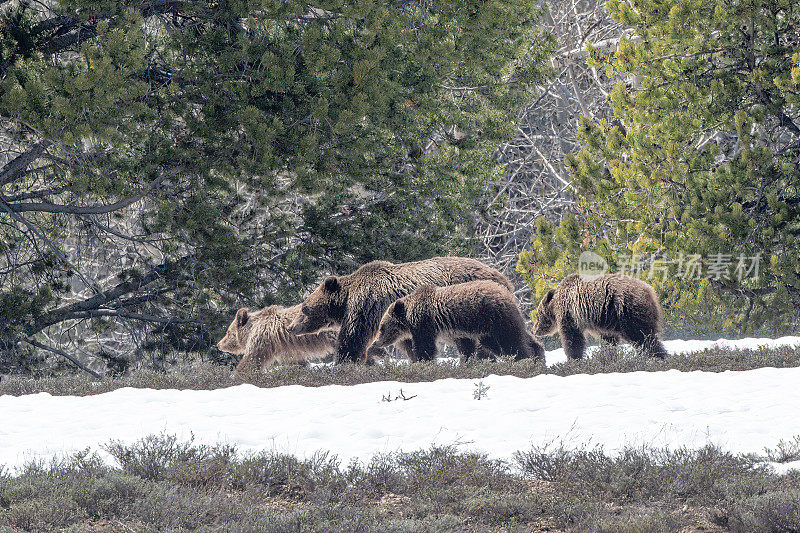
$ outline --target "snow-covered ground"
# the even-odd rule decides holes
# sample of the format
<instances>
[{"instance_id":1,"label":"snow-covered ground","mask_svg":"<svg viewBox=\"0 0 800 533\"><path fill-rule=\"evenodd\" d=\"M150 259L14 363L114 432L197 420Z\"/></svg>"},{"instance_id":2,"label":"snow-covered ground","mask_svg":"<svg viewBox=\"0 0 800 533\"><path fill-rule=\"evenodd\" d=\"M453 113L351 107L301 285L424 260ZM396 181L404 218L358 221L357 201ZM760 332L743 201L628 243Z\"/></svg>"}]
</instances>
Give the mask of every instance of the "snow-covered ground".
<instances>
[{"instance_id":1,"label":"snow-covered ground","mask_svg":"<svg viewBox=\"0 0 800 533\"><path fill-rule=\"evenodd\" d=\"M748 338L732 340L725 339L713 340L669 340L664 342L666 350L672 354L702 351L713 348L744 349L756 349L760 347L776 347L789 346L793 347L800 346L800 336L787 336L775 339L765 338ZM566 357L562 348L546 352L547 365L552 365L566 361ZM590 346L586 351L589 357L598 346ZM623 345L623 349L631 349L629 345Z\"/></svg>"},{"instance_id":2,"label":"snow-covered ground","mask_svg":"<svg viewBox=\"0 0 800 533\"><path fill-rule=\"evenodd\" d=\"M484 399L474 400L475 380L447 379L429 383L378 382L354 386L329 386L314 388L291 386L268 389L245 385L210 391L125 389L88 397L58 397L43 393L19 397L0 396L0 464L13 467L27 461L99 446L113 439L127 442L162 432L188 438L193 435L198 443L231 443L241 451L271 450L305 456L320 450L331 451L346 461L352 458L367 460L375 454L453 444L487 453L492 457L509 458L513 452L547 444L576 447L600 445L611 453L625 446L700 447L710 442L730 451L759 453L800 433L800 368L764 368L750 371L717 373L672 371L567 376L544 375L526 379L507 376L489 376L482 381L489 388ZM773 340L747 339L732 347L785 344L800 345L800 337ZM669 350L702 349L705 345L680 341L668 342ZM409 400L384 401L384 397L396 398L401 392Z\"/></svg>"},{"instance_id":3,"label":"snow-covered ground","mask_svg":"<svg viewBox=\"0 0 800 533\"><path fill-rule=\"evenodd\" d=\"M667 351L671 354L698 352L714 348L722 348L743 350L748 349L756 349L760 347L774 348L786 346L795 347L800 345L800 336L786 336L775 339L767 338L747 338L731 340L727 339L709 340L668 340L663 343ZM551 366L566 362L567 358L563 348L546 351L546 365ZM458 364L460 358L456 356L440 357L437 362L445 364ZM591 358L600 346L596 344L586 348L586 357ZM623 344L619 347L630 355L636 354L634 348L627 344ZM391 359L393 364L409 364L409 360L404 357ZM332 366L333 362L314 362L310 364L315 367L326 366ZM378 364L383 364L382 360L378 360ZM439 349L446 345L440 344Z\"/></svg>"}]
</instances>

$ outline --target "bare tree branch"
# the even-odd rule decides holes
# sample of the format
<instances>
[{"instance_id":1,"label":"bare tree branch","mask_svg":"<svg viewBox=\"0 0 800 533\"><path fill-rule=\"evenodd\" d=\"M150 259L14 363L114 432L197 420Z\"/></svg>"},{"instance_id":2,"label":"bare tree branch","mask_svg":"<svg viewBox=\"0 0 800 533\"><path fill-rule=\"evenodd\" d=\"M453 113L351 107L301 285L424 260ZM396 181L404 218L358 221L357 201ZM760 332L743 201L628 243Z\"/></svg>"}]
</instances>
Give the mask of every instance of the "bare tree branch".
<instances>
[{"instance_id":1,"label":"bare tree branch","mask_svg":"<svg viewBox=\"0 0 800 533\"><path fill-rule=\"evenodd\" d=\"M0 199L0 209L4 210L13 218L28 228L28 230L40 240L46 243L58 258L82 280L87 287L94 288L97 286L91 283L67 257L61 249L45 236L38 226L31 222L14 211L8 203Z\"/></svg>"},{"instance_id":2,"label":"bare tree branch","mask_svg":"<svg viewBox=\"0 0 800 533\"><path fill-rule=\"evenodd\" d=\"M511 277L516 277L516 266L520 252L529 246L535 233L535 219L541 216L554 221L574 207L574 190L564 163L566 154L577 152L581 146L578 137L578 119L582 114L597 119L614 119L607 97L613 81L587 64L588 44L603 52L613 52L623 36L631 37L631 32L621 23L612 20L603 0L549 0L549 15L544 24L546 29L558 38L559 47L552 60L554 78L538 92L527 107L520 112L518 134L500 147L495 155L505 166L505 175L486 189L486 215L478 221L479 245L476 253ZM521 305L529 305L528 288L517 282Z\"/></svg>"},{"instance_id":3,"label":"bare tree branch","mask_svg":"<svg viewBox=\"0 0 800 533\"><path fill-rule=\"evenodd\" d=\"M197 320L171 317L163 317L154 315L107 309L94 310L74 313L68 318L73 319L87 318L112 317L125 318L145 322L165 324L197 324Z\"/></svg>"},{"instance_id":4,"label":"bare tree branch","mask_svg":"<svg viewBox=\"0 0 800 533\"><path fill-rule=\"evenodd\" d=\"M76 359L64 351L57 348L46 345L32 339L24 339L25 342L33 346L59 355L67 359L79 368L84 371L101 380L100 374L90 369L81 363Z\"/></svg>"},{"instance_id":5,"label":"bare tree branch","mask_svg":"<svg viewBox=\"0 0 800 533\"><path fill-rule=\"evenodd\" d=\"M26 151L7 163L0 171L0 187L18 179L23 174L30 164L40 157L51 144L49 141L40 141L32 146Z\"/></svg>"},{"instance_id":6,"label":"bare tree branch","mask_svg":"<svg viewBox=\"0 0 800 533\"><path fill-rule=\"evenodd\" d=\"M27 334L31 335L61 321L80 317L82 313L96 311L126 295L137 291L161 278L165 277L169 271L175 271L187 265L190 259L189 257L184 257L175 262L164 263L153 268L146 274L138 278L120 283L87 299L58 308L44 314L27 330Z\"/></svg>"},{"instance_id":7,"label":"bare tree branch","mask_svg":"<svg viewBox=\"0 0 800 533\"><path fill-rule=\"evenodd\" d=\"M6 204L11 211L18 213L34 211L36 212L59 213L77 215L92 215L105 214L123 209L140 200L152 191L167 178L173 177L184 170L183 165L169 170L163 173L150 184L148 188L135 195L124 198L111 204L87 206L76 206L72 205L56 204L48 202L34 202L12 203L10 197L0 196L0 201Z\"/></svg>"}]
</instances>

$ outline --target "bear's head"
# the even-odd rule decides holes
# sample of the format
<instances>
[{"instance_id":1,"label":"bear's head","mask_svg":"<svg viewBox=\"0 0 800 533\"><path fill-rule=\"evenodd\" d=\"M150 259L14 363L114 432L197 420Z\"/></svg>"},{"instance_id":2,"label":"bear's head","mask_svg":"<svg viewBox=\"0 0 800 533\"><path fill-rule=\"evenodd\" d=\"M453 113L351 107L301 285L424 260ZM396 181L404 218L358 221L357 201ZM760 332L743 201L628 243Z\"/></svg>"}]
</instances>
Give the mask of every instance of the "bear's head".
<instances>
[{"instance_id":1,"label":"bear's head","mask_svg":"<svg viewBox=\"0 0 800 533\"><path fill-rule=\"evenodd\" d=\"M380 323L378 337L373 344L378 347L386 347L402 339L410 336L410 327L407 319L405 302L402 300L397 300L389 307L382 318Z\"/></svg>"},{"instance_id":2,"label":"bear's head","mask_svg":"<svg viewBox=\"0 0 800 533\"><path fill-rule=\"evenodd\" d=\"M340 324L343 317L346 298L345 291L336 276L329 276L321 285L306 298L302 305L301 310L288 326L290 332L296 334L311 334Z\"/></svg>"},{"instance_id":3,"label":"bear's head","mask_svg":"<svg viewBox=\"0 0 800 533\"><path fill-rule=\"evenodd\" d=\"M238 310L224 337L217 343L217 348L226 352L238 355L243 355L253 322L249 309L243 307Z\"/></svg>"},{"instance_id":4,"label":"bear's head","mask_svg":"<svg viewBox=\"0 0 800 533\"><path fill-rule=\"evenodd\" d=\"M534 327L534 335L538 337L551 335L554 334L557 326L556 316L553 307L553 298L556 290L550 289L541 301L537 309L536 315L536 319Z\"/></svg>"}]
</instances>

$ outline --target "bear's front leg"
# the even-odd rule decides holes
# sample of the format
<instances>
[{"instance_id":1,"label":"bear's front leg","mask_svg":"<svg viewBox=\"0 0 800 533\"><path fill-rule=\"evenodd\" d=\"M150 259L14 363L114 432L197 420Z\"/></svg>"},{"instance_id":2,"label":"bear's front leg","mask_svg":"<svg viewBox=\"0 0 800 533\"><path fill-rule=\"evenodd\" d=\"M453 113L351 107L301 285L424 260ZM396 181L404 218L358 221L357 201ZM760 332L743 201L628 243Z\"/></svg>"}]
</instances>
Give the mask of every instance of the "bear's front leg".
<instances>
[{"instance_id":1,"label":"bear's front leg","mask_svg":"<svg viewBox=\"0 0 800 533\"><path fill-rule=\"evenodd\" d=\"M337 344L337 350L335 356L334 363L339 364L347 362L366 362L367 357L366 353L367 345L366 339L362 336L345 333L344 327L340 332Z\"/></svg>"},{"instance_id":2,"label":"bear's front leg","mask_svg":"<svg viewBox=\"0 0 800 533\"><path fill-rule=\"evenodd\" d=\"M562 321L559 333L566 356L570 359L582 359L584 355L586 342L583 332L569 321Z\"/></svg>"},{"instance_id":3,"label":"bear's front leg","mask_svg":"<svg viewBox=\"0 0 800 533\"><path fill-rule=\"evenodd\" d=\"M412 339L405 339L396 343L396 348L397 347L399 351L409 358L410 362L415 362L418 360L414 352Z\"/></svg>"},{"instance_id":4,"label":"bear's front leg","mask_svg":"<svg viewBox=\"0 0 800 533\"><path fill-rule=\"evenodd\" d=\"M489 335L483 335L480 340L480 345L482 353L486 354L490 354L490 357L496 358L502 354L502 347L496 340L493 336Z\"/></svg>"},{"instance_id":5,"label":"bear's front leg","mask_svg":"<svg viewBox=\"0 0 800 533\"><path fill-rule=\"evenodd\" d=\"M335 358L335 365L346 362L363 363L368 363L367 354L367 349L375 338L377 333L379 318L374 318L378 315L368 314L365 316L361 316L355 319L346 319L342 322L337 339L337 348Z\"/></svg>"},{"instance_id":6,"label":"bear's front leg","mask_svg":"<svg viewBox=\"0 0 800 533\"><path fill-rule=\"evenodd\" d=\"M634 346L645 354L650 356L662 359L666 358L667 352L664 346L655 333L643 334L636 336L630 341Z\"/></svg>"},{"instance_id":7,"label":"bear's front leg","mask_svg":"<svg viewBox=\"0 0 800 533\"><path fill-rule=\"evenodd\" d=\"M436 338L435 333L430 331L426 327L418 330L412 331L412 342L414 355L418 361L434 361L436 356Z\"/></svg>"},{"instance_id":8,"label":"bear's front leg","mask_svg":"<svg viewBox=\"0 0 800 533\"><path fill-rule=\"evenodd\" d=\"M650 356L655 357L660 359L664 359L667 357L668 353L662 342L654 335L650 335L647 339L644 346L645 350Z\"/></svg>"},{"instance_id":9,"label":"bear's front leg","mask_svg":"<svg viewBox=\"0 0 800 533\"><path fill-rule=\"evenodd\" d=\"M235 370L235 374L240 376L246 373L257 371L253 362L252 353L248 352L241 359L236 366Z\"/></svg>"}]
</instances>

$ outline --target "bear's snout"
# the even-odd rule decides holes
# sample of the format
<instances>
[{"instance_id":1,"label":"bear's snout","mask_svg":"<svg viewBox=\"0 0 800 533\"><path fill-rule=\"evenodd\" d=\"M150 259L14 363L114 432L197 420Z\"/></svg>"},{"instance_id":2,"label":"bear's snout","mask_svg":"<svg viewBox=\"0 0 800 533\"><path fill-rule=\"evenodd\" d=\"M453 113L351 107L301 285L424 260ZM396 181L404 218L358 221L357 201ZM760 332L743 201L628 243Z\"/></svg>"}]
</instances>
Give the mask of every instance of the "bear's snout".
<instances>
[{"instance_id":1,"label":"bear's snout","mask_svg":"<svg viewBox=\"0 0 800 533\"><path fill-rule=\"evenodd\" d=\"M388 343L386 340L379 336L373 343L374 346L380 348L386 347Z\"/></svg>"},{"instance_id":2,"label":"bear's snout","mask_svg":"<svg viewBox=\"0 0 800 533\"><path fill-rule=\"evenodd\" d=\"M533 335L538 338L539 337L544 337L552 335L555 331L555 325L553 321L549 320L549 317L542 316L540 315L537 319L534 324L533 331Z\"/></svg>"},{"instance_id":3,"label":"bear's snout","mask_svg":"<svg viewBox=\"0 0 800 533\"><path fill-rule=\"evenodd\" d=\"M310 322L307 316L301 313L291 322L287 328L288 331L296 335L303 334L308 332L308 326Z\"/></svg>"}]
</instances>

